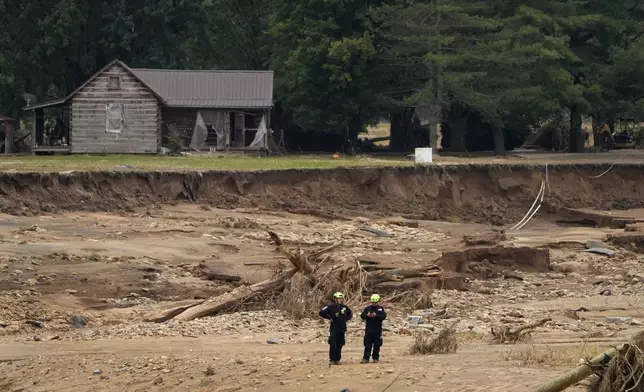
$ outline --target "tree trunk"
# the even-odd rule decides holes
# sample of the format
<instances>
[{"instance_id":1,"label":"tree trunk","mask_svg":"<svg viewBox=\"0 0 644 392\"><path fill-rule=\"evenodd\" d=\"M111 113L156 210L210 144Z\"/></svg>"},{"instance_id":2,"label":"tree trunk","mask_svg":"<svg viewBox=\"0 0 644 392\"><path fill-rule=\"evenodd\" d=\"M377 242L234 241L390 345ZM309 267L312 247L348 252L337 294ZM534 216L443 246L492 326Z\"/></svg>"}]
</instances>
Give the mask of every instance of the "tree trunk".
<instances>
[{"instance_id":1,"label":"tree trunk","mask_svg":"<svg viewBox=\"0 0 644 392\"><path fill-rule=\"evenodd\" d=\"M466 138L465 137L467 124L469 117L469 111L457 104L453 104L450 110L450 138L451 150L455 152L467 152Z\"/></svg>"},{"instance_id":2,"label":"tree trunk","mask_svg":"<svg viewBox=\"0 0 644 392\"><path fill-rule=\"evenodd\" d=\"M434 151L435 154L440 147L438 144L438 128L441 121L440 115L442 111L440 105L436 104L431 105L431 114L429 122L429 145Z\"/></svg>"},{"instance_id":3,"label":"tree trunk","mask_svg":"<svg viewBox=\"0 0 644 392\"><path fill-rule=\"evenodd\" d=\"M570 152L578 153L584 152L585 148L585 143L582 130L582 113L580 109L577 105L573 105L570 109L570 131L569 146Z\"/></svg>"},{"instance_id":4,"label":"tree trunk","mask_svg":"<svg viewBox=\"0 0 644 392\"><path fill-rule=\"evenodd\" d=\"M395 151L408 151L412 144L410 138L409 131L412 126L413 113L414 113L413 109L401 109L391 113L390 118L391 118L390 129L390 147Z\"/></svg>"},{"instance_id":5,"label":"tree trunk","mask_svg":"<svg viewBox=\"0 0 644 392\"><path fill-rule=\"evenodd\" d=\"M505 138L504 133L502 128L498 127L494 127L493 131L494 145L494 149L495 155L505 155L506 150L505 145Z\"/></svg>"},{"instance_id":6,"label":"tree trunk","mask_svg":"<svg viewBox=\"0 0 644 392\"><path fill-rule=\"evenodd\" d=\"M276 291L284 287L285 282L296 274L298 269L294 268L275 279L263 281L250 286L240 286L231 291L206 301L203 303L189 308L174 317L174 319L181 321L189 321L197 318L209 316L232 307L237 306L260 294Z\"/></svg>"}]
</instances>

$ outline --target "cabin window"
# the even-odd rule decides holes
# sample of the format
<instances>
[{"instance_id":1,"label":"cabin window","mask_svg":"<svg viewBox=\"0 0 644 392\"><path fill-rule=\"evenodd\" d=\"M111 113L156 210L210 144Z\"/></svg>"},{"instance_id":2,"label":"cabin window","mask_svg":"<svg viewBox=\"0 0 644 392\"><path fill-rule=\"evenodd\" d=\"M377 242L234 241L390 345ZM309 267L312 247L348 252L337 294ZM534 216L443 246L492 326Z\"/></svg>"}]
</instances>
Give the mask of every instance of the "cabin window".
<instances>
[{"instance_id":1,"label":"cabin window","mask_svg":"<svg viewBox=\"0 0 644 392\"><path fill-rule=\"evenodd\" d=\"M106 105L106 132L111 133L121 133L123 129L124 123L124 108L123 104L119 103L112 103Z\"/></svg>"},{"instance_id":2,"label":"cabin window","mask_svg":"<svg viewBox=\"0 0 644 392\"><path fill-rule=\"evenodd\" d=\"M108 81L108 88L109 90L113 90L120 89L120 77L116 76L109 76Z\"/></svg>"}]
</instances>

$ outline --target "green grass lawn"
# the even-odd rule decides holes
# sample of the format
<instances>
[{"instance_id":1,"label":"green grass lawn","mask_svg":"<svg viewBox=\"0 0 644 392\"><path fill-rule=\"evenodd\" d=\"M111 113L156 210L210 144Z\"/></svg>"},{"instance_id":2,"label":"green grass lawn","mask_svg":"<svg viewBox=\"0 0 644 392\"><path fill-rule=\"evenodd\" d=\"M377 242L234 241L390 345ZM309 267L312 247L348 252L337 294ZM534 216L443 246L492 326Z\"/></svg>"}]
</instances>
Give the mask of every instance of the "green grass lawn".
<instances>
[{"instance_id":1,"label":"green grass lawn","mask_svg":"<svg viewBox=\"0 0 644 392\"><path fill-rule=\"evenodd\" d=\"M413 166L413 160L406 159L404 154L391 156L343 156L338 159L333 159L331 154L307 155L292 155L276 157L263 157L216 155L159 156L147 155L120 155L68 155L46 156L0 156L0 172L56 172L79 171L178 171L232 170L243 171L301 169L329 169L341 167L374 167ZM517 155L511 154L505 157L495 157L490 154L457 156L450 154L434 157L434 165L455 164L463 165L480 164L500 165L513 164L529 165L558 164L578 164L591 163L607 165L614 163L644 164L644 150L631 150L629 151L612 151L607 153L587 154L539 153Z\"/></svg>"},{"instance_id":2,"label":"green grass lawn","mask_svg":"<svg viewBox=\"0 0 644 392\"><path fill-rule=\"evenodd\" d=\"M158 156L136 155L68 155L46 156L0 156L0 172L16 171L23 172L54 172L77 171L154 171L231 170L253 171L258 170L310 169L320 169L342 167L368 167L413 165L412 161L401 158L386 158L346 157L338 159L331 159L331 153L327 156L292 156L270 157L232 156Z\"/></svg>"}]
</instances>

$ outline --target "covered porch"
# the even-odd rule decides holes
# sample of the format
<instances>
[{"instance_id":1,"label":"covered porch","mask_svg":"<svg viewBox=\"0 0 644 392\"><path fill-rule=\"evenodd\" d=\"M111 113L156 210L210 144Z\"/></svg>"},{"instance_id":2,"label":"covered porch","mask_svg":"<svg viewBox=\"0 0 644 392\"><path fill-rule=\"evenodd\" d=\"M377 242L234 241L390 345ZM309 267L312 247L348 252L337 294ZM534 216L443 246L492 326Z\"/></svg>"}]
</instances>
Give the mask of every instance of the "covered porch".
<instances>
[{"instance_id":1,"label":"covered porch","mask_svg":"<svg viewBox=\"0 0 644 392\"><path fill-rule=\"evenodd\" d=\"M32 155L45 154L69 154L71 150L70 128L71 126L71 105L69 100L65 98L34 104L23 108L23 111L27 112L31 122L31 151Z\"/></svg>"},{"instance_id":2,"label":"covered porch","mask_svg":"<svg viewBox=\"0 0 644 392\"><path fill-rule=\"evenodd\" d=\"M162 111L162 124L163 140L162 145L184 150L251 153L263 155L267 155L269 150L269 143L270 111L265 109L222 109L165 107Z\"/></svg>"}]
</instances>

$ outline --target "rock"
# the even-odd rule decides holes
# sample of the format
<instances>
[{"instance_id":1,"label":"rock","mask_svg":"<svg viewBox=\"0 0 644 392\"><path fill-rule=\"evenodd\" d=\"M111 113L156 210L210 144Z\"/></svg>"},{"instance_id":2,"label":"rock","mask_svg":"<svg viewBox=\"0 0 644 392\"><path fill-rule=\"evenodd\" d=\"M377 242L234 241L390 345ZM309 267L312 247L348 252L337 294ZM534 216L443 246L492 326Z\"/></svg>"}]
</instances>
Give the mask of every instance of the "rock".
<instances>
[{"instance_id":1,"label":"rock","mask_svg":"<svg viewBox=\"0 0 644 392\"><path fill-rule=\"evenodd\" d=\"M434 325L430 324L418 324L417 326L418 328L427 330L434 331L436 329Z\"/></svg>"},{"instance_id":2,"label":"rock","mask_svg":"<svg viewBox=\"0 0 644 392\"><path fill-rule=\"evenodd\" d=\"M162 377L157 377L153 382L154 385L159 385L163 383L164 381Z\"/></svg>"},{"instance_id":3,"label":"rock","mask_svg":"<svg viewBox=\"0 0 644 392\"><path fill-rule=\"evenodd\" d=\"M99 369L95 369L93 372L94 377L95 376L103 374L101 373L103 372Z\"/></svg>"},{"instance_id":4,"label":"rock","mask_svg":"<svg viewBox=\"0 0 644 392\"><path fill-rule=\"evenodd\" d=\"M23 271L19 270L14 270L12 273L12 275L17 276L19 276L23 274Z\"/></svg>"},{"instance_id":5,"label":"rock","mask_svg":"<svg viewBox=\"0 0 644 392\"><path fill-rule=\"evenodd\" d=\"M612 317L607 317L605 318L605 322L609 324L623 324L628 323L632 321L632 317L621 317L616 316Z\"/></svg>"},{"instance_id":6,"label":"rock","mask_svg":"<svg viewBox=\"0 0 644 392\"><path fill-rule=\"evenodd\" d=\"M394 373L394 369L387 369L387 373Z\"/></svg>"},{"instance_id":7,"label":"rock","mask_svg":"<svg viewBox=\"0 0 644 392\"><path fill-rule=\"evenodd\" d=\"M605 289L600 292L600 295L605 296L612 296L613 294L611 290L609 289Z\"/></svg>"},{"instance_id":8,"label":"rock","mask_svg":"<svg viewBox=\"0 0 644 392\"><path fill-rule=\"evenodd\" d=\"M582 277L580 273L576 272L572 272L570 273L569 273L568 277L570 278L577 279L581 279Z\"/></svg>"},{"instance_id":9,"label":"rock","mask_svg":"<svg viewBox=\"0 0 644 392\"><path fill-rule=\"evenodd\" d=\"M269 338L267 341L268 344L280 344L281 342L281 340L276 338Z\"/></svg>"},{"instance_id":10,"label":"rock","mask_svg":"<svg viewBox=\"0 0 644 392\"><path fill-rule=\"evenodd\" d=\"M26 321L26 324L28 324L37 328L42 328L45 326L44 322L37 320L29 320L31 321Z\"/></svg>"},{"instance_id":11,"label":"rock","mask_svg":"<svg viewBox=\"0 0 644 392\"><path fill-rule=\"evenodd\" d=\"M389 320L384 320L382 323L383 332L384 331L392 331L392 329Z\"/></svg>"},{"instance_id":12,"label":"rock","mask_svg":"<svg viewBox=\"0 0 644 392\"><path fill-rule=\"evenodd\" d=\"M76 290L70 289L66 289L65 292L66 293L71 295L76 294L77 294L78 291Z\"/></svg>"},{"instance_id":13,"label":"rock","mask_svg":"<svg viewBox=\"0 0 644 392\"><path fill-rule=\"evenodd\" d=\"M78 315L73 315L70 320L71 324L74 328L76 328L80 329L85 327L87 323L87 321L86 317Z\"/></svg>"},{"instance_id":14,"label":"rock","mask_svg":"<svg viewBox=\"0 0 644 392\"><path fill-rule=\"evenodd\" d=\"M422 316L421 316L412 315L407 317L407 322L411 325L418 325L423 323L424 319Z\"/></svg>"},{"instance_id":15,"label":"rock","mask_svg":"<svg viewBox=\"0 0 644 392\"><path fill-rule=\"evenodd\" d=\"M585 245L586 249L599 248L606 248L607 246L607 245L600 241L590 240L588 241L587 241Z\"/></svg>"},{"instance_id":16,"label":"rock","mask_svg":"<svg viewBox=\"0 0 644 392\"><path fill-rule=\"evenodd\" d=\"M213 384L213 380L209 378L208 378L201 380L200 385L202 387L207 387Z\"/></svg>"},{"instance_id":17,"label":"rock","mask_svg":"<svg viewBox=\"0 0 644 392\"><path fill-rule=\"evenodd\" d=\"M38 284L36 283L38 283L36 279L31 278L29 279L28 279L24 282L29 286L34 286Z\"/></svg>"}]
</instances>

